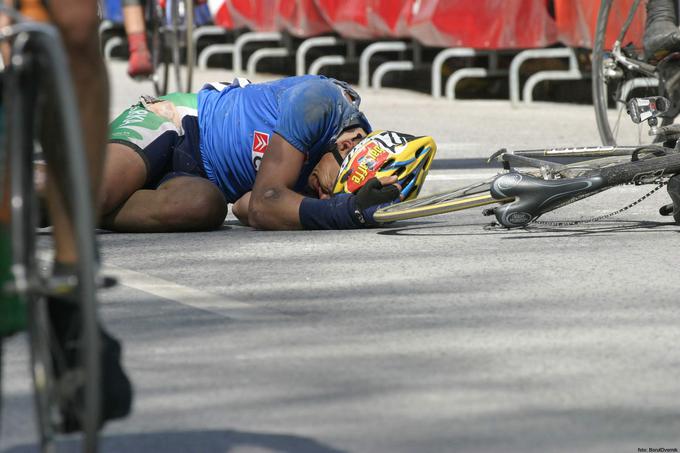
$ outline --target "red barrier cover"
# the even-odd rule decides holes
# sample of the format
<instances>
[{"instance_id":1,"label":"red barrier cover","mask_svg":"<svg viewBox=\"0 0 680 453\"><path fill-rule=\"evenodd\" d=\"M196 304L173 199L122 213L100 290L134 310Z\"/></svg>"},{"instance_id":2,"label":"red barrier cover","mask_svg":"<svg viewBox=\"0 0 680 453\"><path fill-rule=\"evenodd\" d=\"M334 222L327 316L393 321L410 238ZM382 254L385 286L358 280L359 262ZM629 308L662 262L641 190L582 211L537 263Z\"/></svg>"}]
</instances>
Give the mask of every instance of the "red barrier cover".
<instances>
[{"instance_id":1,"label":"red barrier cover","mask_svg":"<svg viewBox=\"0 0 680 453\"><path fill-rule=\"evenodd\" d=\"M357 39L392 38L408 37L408 24L412 4L417 0L313 0L325 21L330 24L334 31L346 38Z\"/></svg>"},{"instance_id":2,"label":"red barrier cover","mask_svg":"<svg viewBox=\"0 0 680 453\"><path fill-rule=\"evenodd\" d=\"M592 48L594 44L596 23L600 5L600 0L554 0L556 20L558 28L560 41L569 46L576 47ZM618 0L612 4L607 26L606 39L606 47L611 48L628 16L633 0ZM637 47L641 47L643 33L646 14L644 2L641 2L637 10L632 23L625 37L624 45L632 42Z\"/></svg>"},{"instance_id":3,"label":"red barrier cover","mask_svg":"<svg viewBox=\"0 0 680 453\"><path fill-rule=\"evenodd\" d=\"M546 0L422 0L414 6L413 15L409 29L412 36L425 45L439 47L470 47L480 49L530 48L544 47L557 41L557 28L547 9Z\"/></svg>"},{"instance_id":4,"label":"red barrier cover","mask_svg":"<svg viewBox=\"0 0 680 453\"><path fill-rule=\"evenodd\" d=\"M245 27L253 31L264 32L278 31L276 23L277 0L227 0L227 7L232 18L234 27L239 28Z\"/></svg>"},{"instance_id":5,"label":"red barrier cover","mask_svg":"<svg viewBox=\"0 0 680 453\"><path fill-rule=\"evenodd\" d=\"M226 29L235 29L233 19L232 19L228 9L226 0L208 0L208 6L211 14L213 18L213 22L217 25L225 28Z\"/></svg>"},{"instance_id":6,"label":"red barrier cover","mask_svg":"<svg viewBox=\"0 0 680 453\"><path fill-rule=\"evenodd\" d=\"M277 15L276 21L278 29L287 31L293 35L299 37L309 37L331 32L332 28L324 18L313 0L278 0Z\"/></svg>"}]
</instances>

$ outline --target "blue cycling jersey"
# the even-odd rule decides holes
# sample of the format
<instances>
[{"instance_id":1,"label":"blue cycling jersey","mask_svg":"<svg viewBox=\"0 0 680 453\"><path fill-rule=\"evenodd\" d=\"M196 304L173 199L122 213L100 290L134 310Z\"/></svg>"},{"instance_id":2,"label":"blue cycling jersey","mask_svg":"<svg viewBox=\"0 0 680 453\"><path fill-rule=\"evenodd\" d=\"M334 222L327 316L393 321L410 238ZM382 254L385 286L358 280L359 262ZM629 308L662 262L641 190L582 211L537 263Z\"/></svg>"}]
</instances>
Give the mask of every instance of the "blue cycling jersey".
<instances>
[{"instance_id":1,"label":"blue cycling jersey","mask_svg":"<svg viewBox=\"0 0 680 453\"><path fill-rule=\"evenodd\" d=\"M253 84L236 81L230 85L212 84L206 85L198 94L198 117L200 132L200 150L206 172L210 180L220 188L228 202L232 203L252 189L257 171L273 134L278 134L299 151L305 154L306 159L294 189L299 192L305 188L310 173L344 128L350 125L359 124L369 133L370 126L357 107L345 97L338 83L325 77L309 75L282 79L272 82Z\"/></svg>"}]
</instances>

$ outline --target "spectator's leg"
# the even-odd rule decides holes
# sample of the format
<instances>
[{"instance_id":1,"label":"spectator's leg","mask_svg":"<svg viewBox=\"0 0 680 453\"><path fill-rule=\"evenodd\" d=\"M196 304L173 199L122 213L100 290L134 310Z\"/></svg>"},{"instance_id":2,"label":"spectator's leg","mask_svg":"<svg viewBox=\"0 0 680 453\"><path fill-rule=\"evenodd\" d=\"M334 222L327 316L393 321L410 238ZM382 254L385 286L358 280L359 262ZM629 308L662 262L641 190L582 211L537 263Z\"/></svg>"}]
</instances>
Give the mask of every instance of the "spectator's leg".
<instances>
[{"instance_id":1,"label":"spectator's leg","mask_svg":"<svg viewBox=\"0 0 680 453\"><path fill-rule=\"evenodd\" d=\"M90 178L90 188L95 206L97 206L98 185L101 178L108 125L109 101L109 89L107 72L99 51L97 4L97 0L62 0L49 2L51 7L50 14L53 22L59 28L69 61L80 117L80 122L87 159ZM55 228L55 236L57 260L64 263L74 263L77 259L71 228L62 201L54 187L54 169L51 169L48 179L48 201L52 223ZM57 138L60 134L55 121L45 121L45 139L43 144L49 161L51 156L58 155L57 145L61 141Z\"/></svg>"},{"instance_id":2,"label":"spectator's leg","mask_svg":"<svg viewBox=\"0 0 680 453\"><path fill-rule=\"evenodd\" d=\"M151 57L147 44L146 31L143 8L139 0L125 0L123 6L124 25L127 36L129 48L129 55L128 74L132 77L149 77L153 72Z\"/></svg>"}]
</instances>

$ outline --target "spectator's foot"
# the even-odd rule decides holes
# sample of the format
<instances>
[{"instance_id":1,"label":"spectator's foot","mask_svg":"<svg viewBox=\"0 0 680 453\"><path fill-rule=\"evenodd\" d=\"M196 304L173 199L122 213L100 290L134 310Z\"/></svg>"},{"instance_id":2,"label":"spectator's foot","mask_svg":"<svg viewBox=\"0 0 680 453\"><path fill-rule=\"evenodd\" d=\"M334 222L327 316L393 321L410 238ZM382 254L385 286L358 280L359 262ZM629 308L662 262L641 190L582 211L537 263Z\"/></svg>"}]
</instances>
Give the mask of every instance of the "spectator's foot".
<instances>
[{"instance_id":1,"label":"spectator's foot","mask_svg":"<svg viewBox=\"0 0 680 453\"><path fill-rule=\"evenodd\" d=\"M62 432L74 432L82 429L84 383L82 382L81 338L83 325L78 305L72 301L59 298L49 297L48 302L49 317L54 331L53 341L56 341L58 347L53 348L53 362L61 413L63 420ZM121 344L99 325L101 351L101 377L100 394L101 402L100 427L107 421L124 417L130 413L132 399L132 386L121 365Z\"/></svg>"},{"instance_id":2,"label":"spectator's foot","mask_svg":"<svg viewBox=\"0 0 680 453\"><path fill-rule=\"evenodd\" d=\"M667 189L670 196L673 202L673 216L676 223L680 225L680 175L674 175L668 182Z\"/></svg>"},{"instance_id":3,"label":"spectator's foot","mask_svg":"<svg viewBox=\"0 0 680 453\"><path fill-rule=\"evenodd\" d=\"M146 47L142 47L130 52L128 68L128 75L133 78L149 78L153 73L153 67L150 53Z\"/></svg>"}]
</instances>

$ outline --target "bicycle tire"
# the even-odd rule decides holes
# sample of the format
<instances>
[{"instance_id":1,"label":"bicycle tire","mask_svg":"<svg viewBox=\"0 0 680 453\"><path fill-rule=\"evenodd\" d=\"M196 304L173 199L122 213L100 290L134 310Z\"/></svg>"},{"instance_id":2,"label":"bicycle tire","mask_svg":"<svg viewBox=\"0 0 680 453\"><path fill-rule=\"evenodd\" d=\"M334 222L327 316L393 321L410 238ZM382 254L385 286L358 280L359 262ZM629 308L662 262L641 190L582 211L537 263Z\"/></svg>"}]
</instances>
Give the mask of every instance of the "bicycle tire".
<instances>
[{"instance_id":1,"label":"bicycle tire","mask_svg":"<svg viewBox=\"0 0 680 453\"><path fill-rule=\"evenodd\" d=\"M388 222L430 216L512 201L512 198L500 199L494 199L489 192L490 185L498 175L489 179L450 191L443 192L429 196L387 206L376 211L374 218L380 222ZM619 147L608 150L603 150L599 147L586 147L575 150L583 155L590 149L599 151L592 154L595 158L572 163L557 172L562 178L573 178L600 172L607 168L622 168L629 172L627 164L632 148L641 152L661 150L660 145L652 147ZM550 151L559 151L558 148L553 150L542 150L515 151L519 155L550 155ZM647 154L641 154L645 157L638 162L642 162L650 159ZM629 151L624 154L617 153L620 148ZM540 171L533 171L534 176L540 175ZM608 174L613 176L616 172L610 170ZM645 168L638 165L632 168Z\"/></svg>"},{"instance_id":2,"label":"bicycle tire","mask_svg":"<svg viewBox=\"0 0 680 453\"><path fill-rule=\"evenodd\" d=\"M190 93L192 92L193 72L196 59L196 52L195 43L193 39L193 32L195 27L194 0L184 0L186 11L185 21L186 25L185 37L186 35L186 59L185 63L186 69L186 85L185 92Z\"/></svg>"},{"instance_id":3,"label":"bicycle tire","mask_svg":"<svg viewBox=\"0 0 680 453\"><path fill-rule=\"evenodd\" d=\"M154 72L152 76L152 81L156 96L161 96L167 94L169 82L169 66L167 48L167 29L163 12L157 0L147 0L145 16L146 14L147 31L152 62Z\"/></svg>"},{"instance_id":4,"label":"bicycle tire","mask_svg":"<svg viewBox=\"0 0 680 453\"><path fill-rule=\"evenodd\" d=\"M605 167L599 170L599 175L601 175L607 185L612 186L627 183L636 182L642 177L660 177L675 174L680 172L680 153L673 153L663 156L659 156L649 157L636 161Z\"/></svg>"},{"instance_id":5,"label":"bicycle tire","mask_svg":"<svg viewBox=\"0 0 680 453\"><path fill-rule=\"evenodd\" d=\"M596 121L601 140L604 145L616 145L609 123L608 116L608 102L606 94L607 90L604 75L604 48L607 22L611 8L612 0L602 0L600 6L596 23L595 38L592 56L592 75L591 79Z\"/></svg>"},{"instance_id":6,"label":"bicycle tire","mask_svg":"<svg viewBox=\"0 0 680 453\"><path fill-rule=\"evenodd\" d=\"M94 218L89 190L82 190L89 185L84 149L80 135L79 118L65 54L59 44L58 33L35 33L25 38L24 52L40 54L35 58L19 59L31 63L21 68L10 67L5 76L12 82L5 85L12 95L7 98L11 118L9 128L11 183L12 198L23 202L12 204L11 227L15 281L17 288L27 304L29 342L37 421L42 451L54 451L55 436L62 429L58 409L72 403L81 410L78 415L83 434L82 451L92 453L97 451L100 414L100 341L96 310ZM36 86L47 86L58 105L64 141L61 154L50 159L64 165L66 171L59 184L71 219L79 262L76 267L74 294L79 303L81 329L78 361L81 365L74 375L80 378L75 387L83 390L65 392L56 382L54 367L65 354L54 339L45 296L50 292L50 281L43 275L36 256L37 250L37 198L33 181L34 137L35 127L33 121L37 104L34 92ZM35 83L39 74L52 74L44 85ZM15 42L15 51L21 47Z\"/></svg>"},{"instance_id":7,"label":"bicycle tire","mask_svg":"<svg viewBox=\"0 0 680 453\"><path fill-rule=\"evenodd\" d=\"M500 202L491 197L489 190L491 179L485 181L449 191L439 193L425 197L394 204L378 209L374 215L374 219L379 222L389 222L429 216L479 207Z\"/></svg>"},{"instance_id":8,"label":"bicycle tire","mask_svg":"<svg viewBox=\"0 0 680 453\"><path fill-rule=\"evenodd\" d=\"M171 31L171 44L172 48L171 52L177 90L189 93L191 91L193 71L193 63L195 59L193 41L192 37L194 22L193 0L170 0L170 14L169 27ZM183 67L185 72L185 77L183 77ZM186 84L182 83L186 79Z\"/></svg>"},{"instance_id":9,"label":"bicycle tire","mask_svg":"<svg viewBox=\"0 0 680 453\"><path fill-rule=\"evenodd\" d=\"M602 0L597 18L592 56L592 72L591 83L596 122L601 141L605 145L615 145L620 141L632 142L630 137L621 137L622 131L621 124L627 122L626 103L634 89L644 89L643 95L649 96L662 94L663 89L658 86L658 78L644 77L639 77L641 73L614 63L609 57L611 52L606 45L607 27L613 14L619 13L622 9L613 6L614 0ZM622 45L626 44L625 39L635 15L640 7L640 0L634 0L627 12L626 20L617 39ZM635 126L638 136L638 143L657 141L647 137L643 140L642 126ZM611 100L618 109L614 120L610 119L610 113L609 104ZM663 118L664 126L673 122L671 118Z\"/></svg>"}]
</instances>

